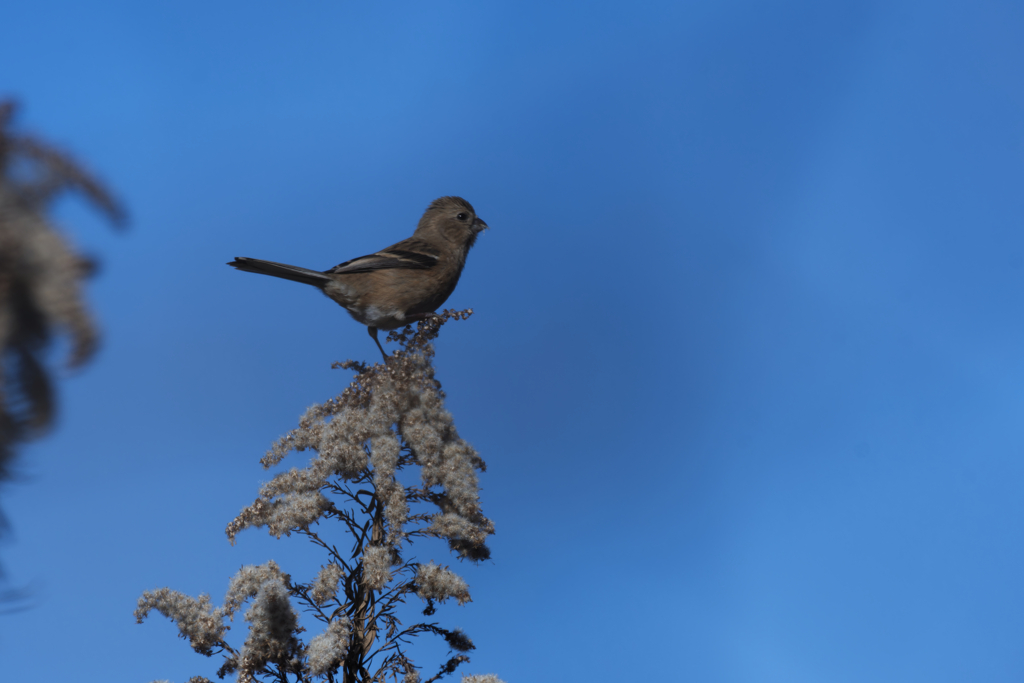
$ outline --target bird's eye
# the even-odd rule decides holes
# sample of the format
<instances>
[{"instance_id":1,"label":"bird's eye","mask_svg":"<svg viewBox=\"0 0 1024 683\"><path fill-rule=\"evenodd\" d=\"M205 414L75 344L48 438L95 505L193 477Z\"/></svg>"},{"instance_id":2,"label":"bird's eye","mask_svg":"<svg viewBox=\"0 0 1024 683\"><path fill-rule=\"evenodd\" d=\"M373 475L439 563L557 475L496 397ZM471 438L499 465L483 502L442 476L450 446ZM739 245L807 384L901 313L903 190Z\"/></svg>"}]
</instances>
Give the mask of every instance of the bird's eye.
<instances>
[{"instance_id":1,"label":"bird's eye","mask_svg":"<svg viewBox=\"0 0 1024 683\"><path fill-rule=\"evenodd\" d=\"M457 219L462 221L466 220L468 216L466 213L461 213L457 214Z\"/></svg>"}]
</instances>

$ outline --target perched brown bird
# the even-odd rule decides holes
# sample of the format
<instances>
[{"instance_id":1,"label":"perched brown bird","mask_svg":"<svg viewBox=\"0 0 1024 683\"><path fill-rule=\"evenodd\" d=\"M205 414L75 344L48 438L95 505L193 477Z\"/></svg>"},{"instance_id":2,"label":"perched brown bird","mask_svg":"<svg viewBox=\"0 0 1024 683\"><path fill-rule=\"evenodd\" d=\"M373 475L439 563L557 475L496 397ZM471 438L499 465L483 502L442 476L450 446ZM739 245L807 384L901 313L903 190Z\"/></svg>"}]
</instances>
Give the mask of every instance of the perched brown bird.
<instances>
[{"instance_id":1,"label":"perched brown bird","mask_svg":"<svg viewBox=\"0 0 1024 683\"><path fill-rule=\"evenodd\" d=\"M327 296L345 308L355 320L368 326L369 333L386 359L386 355L377 337L378 329L394 329L428 317L446 301L457 285L469 251L480 232L489 226L476 215L470 203L460 197L443 197L434 201L423 214L413 236L375 253L350 260L322 272L279 263L244 257L239 257L227 264L243 271L268 275L316 286Z\"/></svg>"}]
</instances>

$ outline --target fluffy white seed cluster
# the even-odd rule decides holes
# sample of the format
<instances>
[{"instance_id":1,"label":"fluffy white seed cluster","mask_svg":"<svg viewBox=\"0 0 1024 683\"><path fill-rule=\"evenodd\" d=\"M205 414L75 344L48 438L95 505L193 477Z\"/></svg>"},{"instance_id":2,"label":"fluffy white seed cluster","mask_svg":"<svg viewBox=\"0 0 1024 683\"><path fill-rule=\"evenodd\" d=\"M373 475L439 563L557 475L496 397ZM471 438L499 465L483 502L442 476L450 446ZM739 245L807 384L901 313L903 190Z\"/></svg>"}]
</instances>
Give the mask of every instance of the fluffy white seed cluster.
<instances>
[{"instance_id":1,"label":"fluffy white seed cluster","mask_svg":"<svg viewBox=\"0 0 1024 683\"><path fill-rule=\"evenodd\" d=\"M440 487L443 491L437 501L442 513L435 515L429 529L434 535L448 539L451 545L462 553L475 558L474 549L482 548L487 536L494 532L493 524L483 516L479 502L479 485L475 470L486 467L476 451L458 435L452 416L443 406L443 397L433 376L433 368L425 356L412 356L420 361L415 369L421 378L422 391L417 392L401 414L397 427L398 431L416 454L418 462L422 465L421 478L426 487Z\"/></svg>"},{"instance_id":2,"label":"fluffy white seed cluster","mask_svg":"<svg viewBox=\"0 0 1024 683\"><path fill-rule=\"evenodd\" d=\"M400 441L390 425L400 417L396 415L388 415L387 419L391 420L387 429L371 439L371 463L373 467L373 480L378 498L384 505L385 517L388 523L388 542L393 543L400 543L403 537L403 527L408 517L409 509L403 486L395 480L401 448Z\"/></svg>"},{"instance_id":3,"label":"fluffy white seed cluster","mask_svg":"<svg viewBox=\"0 0 1024 683\"><path fill-rule=\"evenodd\" d=\"M331 671L343 661L347 653L351 631L351 623L346 617L332 621L324 632L312 638L306 650L308 672L315 677Z\"/></svg>"},{"instance_id":4,"label":"fluffy white seed cluster","mask_svg":"<svg viewBox=\"0 0 1024 683\"><path fill-rule=\"evenodd\" d=\"M392 578L391 566L393 561L393 556L391 548L387 546L369 546L364 549L363 558L363 572L362 579L363 585L372 590L381 590Z\"/></svg>"},{"instance_id":5,"label":"fluffy white seed cluster","mask_svg":"<svg viewBox=\"0 0 1024 683\"><path fill-rule=\"evenodd\" d=\"M260 497L254 503L243 510L238 517L229 524L227 532L229 538L234 544L236 533L249 526L266 526L271 534L278 538L297 529L308 529L329 507L329 501L318 491L324 482L311 480L306 470L293 469L276 477L261 488Z\"/></svg>"},{"instance_id":6,"label":"fluffy white seed cluster","mask_svg":"<svg viewBox=\"0 0 1024 683\"><path fill-rule=\"evenodd\" d=\"M377 498L383 503L388 545L401 545L410 513L404 487L395 479L404 440L421 466L422 484L429 489L440 489L431 498L441 510L429 518L425 532L448 540L451 547L467 558L482 559L490 555L484 543L494 526L482 513L479 502L479 485L476 471L486 467L476 451L458 435L451 414L443 408L443 395L431 364L433 349L428 343L411 351L396 353L386 365L363 366L350 387L339 397L309 408L297 428L277 441L262 461L266 468L277 464L291 451L313 450L316 454L307 467L278 474L261 488L259 497L228 525L227 534L233 540L243 528L264 526L277 537L311 526L332 506L322 492L334 476L351 481L371 471Z\"/></svg>"},{"instance_id":7,"label":"fluffy white seed cluster","mask_svg":"<svg viewBox=\"0 0 1024 683\"><path fill-rule=\"evenodd\" d=\"M255 675L270 662L281 664L287 670L301 670L301 648L295 637L298 620L290 601L290 592L279 576L262 581L251 604L244 617L250 624L249 632L238 658L238 682L245 683L255 680Z\"/></svg>"},{"instance_id":8,"label":"fluffy white seed cluster","mask_svg":"<svg viewBox=\"0 0 1024 683\"><path fill-rule=\"evenodd\" d=\"M321 606L336 596L338 588L338 584L343 574L342 568L338 565L330 562L321 569L311 586L310 595L316 605Z\"/></svg>"},{"instance_id":9,"label":"fluffy white seed cluster","mask_svg":"<svg viewBox=\"0 0 1024 683\"><path fill-rule=\"evenodd\" d=\"M461 605L471 600L467 584L463 579L449 569L430 562L431 563L418 565L415 581L417 595L425 600L430 599L443 602L449 598L455 598Z\"/></svg>"},{"instance_id":10,"label":"fluffy white seed cluster","mask_svg":"<svg viewBox=\"0 0 1024 683\"><path fill-rule=\"evenodd\" d=\"M236 575L231 578L228 590L225 596L224 611L232 618L245 601L256 596L263 584L268 582L285 583L290 580L289 576L283 573L277 564L272 560L262 565L251 565L243 566Z\"/></svg>"},{"instance_id":11,"label":"fluffy white seed cluster","mask_svg":"<svg viewBox=\"0 0 1024 683\"><path fill-rule=\"evenodd\" d=\"M494 674L472 675L463 674L462 679L462 683L505 683Z\"/></svg>"},{"instance_id":12,"label":"fluffy white seed cluster","mask_svg":"<svg viewBox=\"0 0 1024 683\"><path fill-rule=\"evenodd\" d=\"M182 636L188 639L193 649L202 654L210 654L213 647L222 642L227 627L224 623L225 610L212 608L209 596L203 593L198 599L167 588L162 588L152 591L145 591L139 599L134 615L138 624L142 622L154 608L177 625Z\"/></svg>"}]
</instances>

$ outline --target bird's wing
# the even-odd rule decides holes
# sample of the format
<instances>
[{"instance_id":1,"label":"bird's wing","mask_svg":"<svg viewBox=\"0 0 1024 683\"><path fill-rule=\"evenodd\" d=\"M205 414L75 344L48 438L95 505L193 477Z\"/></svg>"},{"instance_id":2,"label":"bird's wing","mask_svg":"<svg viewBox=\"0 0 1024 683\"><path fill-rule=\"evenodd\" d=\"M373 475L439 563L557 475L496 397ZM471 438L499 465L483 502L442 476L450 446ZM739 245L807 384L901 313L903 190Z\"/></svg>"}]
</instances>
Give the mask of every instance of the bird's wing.
<instances>
[{"instance_id":1,"label":"bird's wing","mask_svg":"<svg viewBox=\"0 0 1024 683\"><path fill-rule=\"evenodd\" d=\"M324 272L328 274L341 274L362 273L385 269L429 269L438 263L442 252L437 248L423 240L415 238L409 238L373 254L359 257L340 264Z\"/></svg>"}]
</instances>

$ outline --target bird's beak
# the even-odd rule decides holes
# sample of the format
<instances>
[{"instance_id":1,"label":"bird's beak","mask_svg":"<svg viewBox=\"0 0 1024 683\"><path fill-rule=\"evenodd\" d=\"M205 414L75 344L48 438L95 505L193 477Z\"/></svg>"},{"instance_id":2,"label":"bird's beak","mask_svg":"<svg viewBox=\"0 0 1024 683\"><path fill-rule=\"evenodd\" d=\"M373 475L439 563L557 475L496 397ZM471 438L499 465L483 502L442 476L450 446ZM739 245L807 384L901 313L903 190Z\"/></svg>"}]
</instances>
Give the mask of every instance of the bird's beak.
<instances>
[{"instance_id":1,"label":"bird's beak","mask_svg":"<svg viewBox=\"0 0 1024 683\"><path fill-rule=\"evenodd\" d=\"M480 232L485 229L488 229L489 227L486 222L478 217L477 216L474 220L472 225L475 232Z\"/></svg>"}]
</instances>

